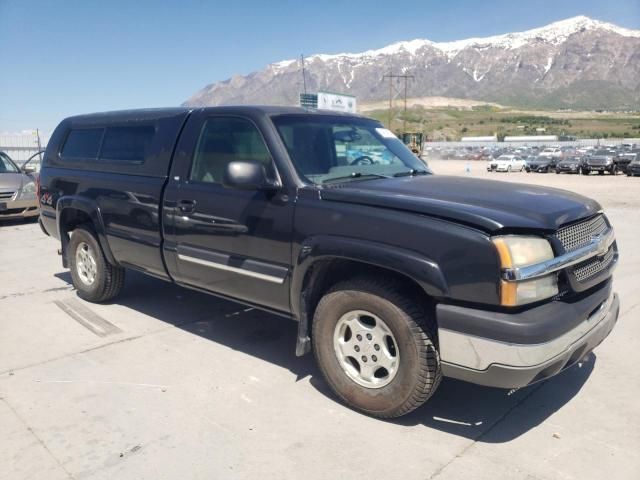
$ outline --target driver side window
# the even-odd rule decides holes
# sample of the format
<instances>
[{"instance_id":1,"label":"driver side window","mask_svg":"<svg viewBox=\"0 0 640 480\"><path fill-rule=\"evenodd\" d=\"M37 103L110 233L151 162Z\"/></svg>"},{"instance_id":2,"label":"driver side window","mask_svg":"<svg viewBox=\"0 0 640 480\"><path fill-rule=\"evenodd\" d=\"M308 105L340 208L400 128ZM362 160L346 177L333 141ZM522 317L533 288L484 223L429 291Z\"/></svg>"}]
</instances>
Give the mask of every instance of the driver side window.
<instances>
[{"instance_id":1,"label":"driver side window","mask_svg":"<svg viewBox=\"0 0 640 480\"><path fill-rule=\"evenodd\" d=\"M235 117L212 117L205 122L195 149L190 176L191 181L207 183L216 183L221 184L226 166L233 161L250 161L263 163L268 176L273 177L273 168L272 159L260 133L254 124L246 119Z\"/></svg>"}]
</instances>

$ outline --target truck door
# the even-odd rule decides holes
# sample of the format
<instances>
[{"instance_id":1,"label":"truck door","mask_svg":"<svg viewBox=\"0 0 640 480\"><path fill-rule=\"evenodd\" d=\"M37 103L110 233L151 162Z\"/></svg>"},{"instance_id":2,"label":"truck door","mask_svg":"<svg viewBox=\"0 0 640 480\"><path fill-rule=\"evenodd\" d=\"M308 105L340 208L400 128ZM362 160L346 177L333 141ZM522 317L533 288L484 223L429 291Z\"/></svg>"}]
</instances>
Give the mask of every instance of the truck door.
<instances>
[{"instance_id":1,"label":"truck door","mask_svg":"<svg viewBox=\"0 0 640 480\"><path fill-rule=\"evenodd\" d=\"M269 146L253 119L235 115L211 114L201 110L192 114L177 147L171 174L165 191L163 214L165 235L164 252L168 270L176 282L196 287L236 299L258 304L280 311L289 312L289 276L291 269L291 238L293 215L293 195L286 195L284 191L274 192L240 190L222 187L222 176L228 163L235 160L248 160L263 162L267 172L278 179L278 173Z\"/></svg>"}]
</instances>

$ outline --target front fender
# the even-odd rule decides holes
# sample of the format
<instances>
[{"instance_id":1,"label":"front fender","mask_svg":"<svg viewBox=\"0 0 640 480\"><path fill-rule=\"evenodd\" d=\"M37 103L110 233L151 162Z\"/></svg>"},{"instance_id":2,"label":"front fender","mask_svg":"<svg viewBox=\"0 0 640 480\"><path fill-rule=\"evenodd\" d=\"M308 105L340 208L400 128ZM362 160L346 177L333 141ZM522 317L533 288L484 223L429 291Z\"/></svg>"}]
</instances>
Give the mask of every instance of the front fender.
<instances>
[{"instance_id":1,"label":"front fender","mask_svg":"<svg viewBox=\"0 0 640 480\"><path fill-rule=\"evenodd\" d=\"M291 294L292 312L297 319L301 318L302 304L301 295L307 273L315 262L326 259L343 259L357 261L379 267L388 269L409 277L419 284L428 295L435 297L448 296L448 288L445 278L439 266L432 260L416 252L389 245L376 243L358 239L329 235L320 235L309 238L303 242L293 270L291 286Z\"/></svg>"},{"instance_id":2,"label":"front fender","mask_svg":"<svg viewBox=\"0 0 640 480\"><path fill-rule=\"evenodd\" d=\"M94 200L77 196L64 196L58 199L56 206L56 213L58 234L62 244L62 254L64 267L68 267L68 264L66 252L69 240L69 236L61 222L63 215L64 209L74 209L83 212L90 218L99 243L109 263L116 265L118 264L110 248L107 240L105 228L99 205Z\"/></svg>"}]
</instances>

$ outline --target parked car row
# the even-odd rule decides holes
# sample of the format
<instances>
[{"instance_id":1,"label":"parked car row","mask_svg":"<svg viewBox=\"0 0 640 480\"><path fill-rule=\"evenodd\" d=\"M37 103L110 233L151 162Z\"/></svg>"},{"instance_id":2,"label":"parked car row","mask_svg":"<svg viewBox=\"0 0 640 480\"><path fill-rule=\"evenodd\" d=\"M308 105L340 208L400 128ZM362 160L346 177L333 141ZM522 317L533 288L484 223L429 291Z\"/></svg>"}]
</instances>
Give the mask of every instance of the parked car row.
<instances>
[{"instance_id":1,"label":"parked car row","mask_svg":"<svg viewBox=\"0 0 640 480\"><path fill-rule=\"evenodd\" d=\"M525 162L524 168L527 172L546 173L552 172L589 174L593 172L614 174L627 173L628 166L640 156L640 145L628 143L619 145L591 146L584 147L568 146L535 146L514 147L508 145L504 147L489 146L485 147L469 146L450 148L424 146L424 157L431 158L478 161L476 160L490 161L487 171L520 171L520 160ZM509 165L503 162L509 158L513 161Z\"/></svg>"},{"instance_id":2,"label":"parked car row","mask_svg":"<svg viewBox=\"0 0 640 480\"><path fill-rule=\"evenodd\" d=\"M590 175L593 171L601 175L608 174L615 175L621 173L630 176L640 175L639 165L640 161L640 148L634 145L627 149L623 147L612 148L563 150L559 148L552 147L543 149L539 154L524 156L514 153L503 154L494 159L490 159L486 171L507 172L527 170L527 172L542 173L554 172L558 174L562 173Z\"/></svg>"}]
</instances>

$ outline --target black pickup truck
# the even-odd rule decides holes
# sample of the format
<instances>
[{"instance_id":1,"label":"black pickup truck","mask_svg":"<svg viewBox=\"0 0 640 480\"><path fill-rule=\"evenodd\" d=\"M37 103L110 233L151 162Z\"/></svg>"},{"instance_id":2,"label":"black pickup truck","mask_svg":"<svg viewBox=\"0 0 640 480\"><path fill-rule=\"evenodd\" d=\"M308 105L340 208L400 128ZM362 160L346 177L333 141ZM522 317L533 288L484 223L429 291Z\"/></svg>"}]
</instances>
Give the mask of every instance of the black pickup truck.
<instances>
[{"instance_id":1,"label":"black pickup truck","mask_svg":"<svg viewBox=\"0 0 640 480\"><path fill-rule=\"evenodd\" d=\"M219 107L198 109L137 110L76 116L63 120L49 140L39 184L42 230L60 240L63 265L69 268L79 297L96 303L113 299L121 289L127 268L298 320L297 355L313 351L329 385L346 404L379 418L404 415L430 398L444 375L494 387L515 388L545 379L578 362L608 335L617 320L620 302L612 289L612 272L619 258L612 226L597 202L566 191L462 177L437 176L396 137L376 121L359 116L280 107Z\"/></svg>"}]
</instances>

